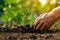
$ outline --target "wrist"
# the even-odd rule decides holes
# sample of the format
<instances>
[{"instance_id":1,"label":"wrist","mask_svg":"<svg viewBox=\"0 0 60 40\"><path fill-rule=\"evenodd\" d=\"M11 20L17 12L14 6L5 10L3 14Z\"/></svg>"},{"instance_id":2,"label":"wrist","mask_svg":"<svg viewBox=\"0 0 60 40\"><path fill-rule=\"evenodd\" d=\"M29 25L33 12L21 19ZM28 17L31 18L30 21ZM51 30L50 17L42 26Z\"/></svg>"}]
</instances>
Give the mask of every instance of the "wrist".
<instances>
[{"instance_id":1,"label":"wrist","mask_svg":"<svg viewBox=\"0 0 60 40\"><path fill-rule=\"evenodd\" d=\"M57 19L59 19L60 17L60 6L57 7L53 9L53 10L49 12L49 15L53 16Z\"/></svg>"},{"instance_id":2,"label":"wrist","mask_svg":"<svg viewBox=\"0 0 60 40\"><path fill-rule=\"evenodd\" d=\"M56 20L60 18L60 14L54 13L48 13L48 16L52 18L52 19L56 21Z\"/></svg>"},{"instance_id":3,"label":"wrist","mask_svg":"<svg viewBox=\"0 0 60 40\"><path fill-rule=\"evenodd\" d=\"M60 18L60 13L55 13L57 14L54 14L57 20L58 19Z\"/></svg>"}]
</instances>

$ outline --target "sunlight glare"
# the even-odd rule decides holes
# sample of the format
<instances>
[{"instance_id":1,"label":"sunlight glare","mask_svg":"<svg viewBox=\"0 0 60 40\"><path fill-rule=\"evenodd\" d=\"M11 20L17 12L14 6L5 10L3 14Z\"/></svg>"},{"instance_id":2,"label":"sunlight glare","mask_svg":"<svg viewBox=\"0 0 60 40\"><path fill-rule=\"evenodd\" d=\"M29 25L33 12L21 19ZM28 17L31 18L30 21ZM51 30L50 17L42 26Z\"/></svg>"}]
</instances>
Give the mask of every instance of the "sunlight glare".
<instances>
[{"instance_id":1,"label":"sunlight glare","mask_svg":"<svg viewBox=\"0 0 60 40\"><path fill-rule=\"evenodd\" d=\"M44 5L48 2L45 0L40 0L38 1L42 4L40 5Z\"/></svg>"},{"instance_id":2,"label":"sunlight glare","mask_svg":"<svg viewBox=\"0 0 60 40\"><path fill-rule=\"evenodd\" d=\"M51 0L51 4L55 4L57 0Z\"/></svg>"}]
</instances>

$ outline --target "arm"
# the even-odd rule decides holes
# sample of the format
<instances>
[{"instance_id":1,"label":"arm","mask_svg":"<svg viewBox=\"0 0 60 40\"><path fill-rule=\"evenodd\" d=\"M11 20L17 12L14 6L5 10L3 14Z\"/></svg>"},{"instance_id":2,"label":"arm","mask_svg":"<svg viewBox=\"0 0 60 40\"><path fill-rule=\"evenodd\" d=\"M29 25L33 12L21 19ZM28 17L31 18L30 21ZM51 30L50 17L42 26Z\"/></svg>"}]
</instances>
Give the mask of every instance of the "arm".
<instances>
[{"instance_id":1,"label":"arm","mask_svg":"<svg viewBox=\"0 0 60 40\"><path fill-rule=\"evenodd\" d=\"M55 16L56 19L59 19L60 17L60 6L59 6L55 8L51 11L50 11L48 15L52 15Z\"/></svg>"}]
</instances>

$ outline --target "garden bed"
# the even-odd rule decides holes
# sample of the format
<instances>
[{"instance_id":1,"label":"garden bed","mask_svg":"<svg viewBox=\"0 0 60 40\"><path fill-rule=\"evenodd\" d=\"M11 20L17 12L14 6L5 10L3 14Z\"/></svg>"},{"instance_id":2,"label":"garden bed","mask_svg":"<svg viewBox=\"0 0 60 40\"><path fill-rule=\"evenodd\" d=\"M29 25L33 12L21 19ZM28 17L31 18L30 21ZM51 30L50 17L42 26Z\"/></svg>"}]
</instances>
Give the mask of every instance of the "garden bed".
<instances>
[{"instance_id":1,"label":"garden bed","mask_svg":"<svg viewBox=\"0 0 60 40\"><path fill-rule=\"evenodd\" d=\"M55 30L46 30L42 32L39 31L34 29L34 28L29 26L28 24L26 27L20 26L22 27L12 28L7 28L9 27L4 28L0 28L1 35L0 36L0 40L60 40L60 28L59 28Z\"/></svg>"}]
</instances>

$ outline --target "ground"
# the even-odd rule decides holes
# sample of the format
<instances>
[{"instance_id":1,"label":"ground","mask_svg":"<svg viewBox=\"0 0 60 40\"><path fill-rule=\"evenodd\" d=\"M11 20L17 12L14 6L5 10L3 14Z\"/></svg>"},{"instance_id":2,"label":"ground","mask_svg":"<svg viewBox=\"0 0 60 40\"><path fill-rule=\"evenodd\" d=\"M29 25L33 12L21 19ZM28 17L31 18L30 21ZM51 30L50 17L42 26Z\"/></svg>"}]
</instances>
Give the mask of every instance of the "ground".
<instances>
[{"instance_id":1,"label":"ground","mask_svg":"<svg viewBox=\"0 0 60 40\"><path fill-rule=\"evenodd\" d=\"M20 27L12 29L8 28L0 28L0 32L1 32L0 36L0 40L60 40L60 28L56 28L54 31L54 29L50 30L45 30L47 31L41 32L39 31L29 27L29 26L25 27Z\"/></svg>"},{"instance_id":2,"label":"ground","mask_svg":"<svg viewBox=\"0 0 60 40\"><path fill-rule=\"evenodd\" d=\"M4 33L1 35L0 36L0 40L60 40L60 32L56 33L53 33L49 34L51 33L45 34L33 33Z\"/></svg>"}]
</instances>

